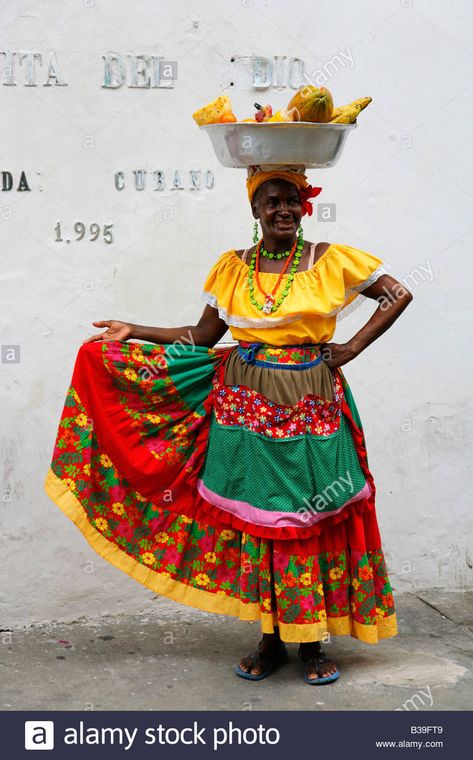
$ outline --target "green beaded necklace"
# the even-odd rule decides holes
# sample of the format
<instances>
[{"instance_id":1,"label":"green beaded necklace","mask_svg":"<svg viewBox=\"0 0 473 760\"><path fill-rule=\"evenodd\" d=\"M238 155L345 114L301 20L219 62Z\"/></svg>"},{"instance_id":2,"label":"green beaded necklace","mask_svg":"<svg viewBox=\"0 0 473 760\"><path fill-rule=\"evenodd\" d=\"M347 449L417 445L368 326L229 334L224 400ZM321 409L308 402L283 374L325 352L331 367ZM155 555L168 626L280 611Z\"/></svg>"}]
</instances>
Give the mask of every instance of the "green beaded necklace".
<instances>
[{"instance_id":1,"label":"green beaded necklace","mask_svg":"<svg viewBox=\"0 0 473 760\"><path fill-rule=\"evenodd\" d=\"M281 259L286 257L290 255L291 251L292 250L284 251L286 252L275 253L271 253L267 251L264 247L261 247L260 251L262 255L266 258L273 259Z\"/></svg>"},{"instance_id":2,"label":"green beaded necklace","mask_svg":"<svg viewBox=\"0 0 473 760\"><path fill-rule=\"evenodd\" d=\"M300 231L298 235L297 246L292 248L289 252L279 255L271 254L267 257L281 257L286 255L290 255L294 250L294 257L289 273L287 276L287 281L280 295L276 301L274 297L275 293L266 293L264 304L259 303L254 294L255 285L254 282L254 274L256 269L256 274L257 284L259 285L258 276L257 257L259 253L263 253L262 238L252 255L248 272L248 285L250 300L258 309L268 314L276 311L288 294L294 278L302 253L304 242Z\"/></svg>"},{"instance_id":3,"label":"green beaded necklace","mask_svg":"<svg viewBox=\"0 0 473 760\"><path fill-rule=\"evenodd\" d=\"M262 244L260 251L262 255L266 258L273 259L281 259L286 257L290 255L291 249L284 252L275 253L267 252ZM301 225L298 229L298 244L302 239L303 234ZM256 240L255 237L253 239L255 243L258 242L256 236Z\"/></svg>"}]
</instances>

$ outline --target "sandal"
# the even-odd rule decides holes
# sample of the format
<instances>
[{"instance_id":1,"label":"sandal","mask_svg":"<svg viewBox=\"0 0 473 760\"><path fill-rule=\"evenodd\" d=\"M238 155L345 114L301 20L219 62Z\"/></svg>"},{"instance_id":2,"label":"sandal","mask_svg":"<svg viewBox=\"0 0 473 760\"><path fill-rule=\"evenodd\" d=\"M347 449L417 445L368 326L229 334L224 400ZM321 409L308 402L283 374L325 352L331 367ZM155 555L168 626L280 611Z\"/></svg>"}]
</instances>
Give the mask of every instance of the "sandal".
<instances>
[{"instance_id":1,"label":"sandal","mask_svg":"<svg viewBox=\"0 0 473 760\"><path fill-rule=\"evenodd\" d=\"M317 685L330 683L338 679L340 675L338 669L333 673L327 676L315 678L309 678L309 671L314 667L317 673L324 668L319 668L328 662L331 662L322 649L319 642L315 642L317 645L317 654L307 657L302 655L301 648L299 646L299 658L305 667L304 676L304 681L311 685Z\"/></svg>"},{"instance_id":2,"label":"sandal","mask_svg":"<svg viewBox=\"0 0 473 760\"><path fill-rule=\"evenodd\" d=\"M256 681L262 680L268 676L278 667L285 663L288 658L288 651L284 642L280 641L278 647L275 647L273 651L268 651L264 653L261 650L261 642L258 646L258 649L248 656L253 659L252 669L259 664L263 664L263 670L258 674L254 674L242 670L239 664L235 667L235 673L239 676L246 679Z\"/></svg>"}]
</instances>

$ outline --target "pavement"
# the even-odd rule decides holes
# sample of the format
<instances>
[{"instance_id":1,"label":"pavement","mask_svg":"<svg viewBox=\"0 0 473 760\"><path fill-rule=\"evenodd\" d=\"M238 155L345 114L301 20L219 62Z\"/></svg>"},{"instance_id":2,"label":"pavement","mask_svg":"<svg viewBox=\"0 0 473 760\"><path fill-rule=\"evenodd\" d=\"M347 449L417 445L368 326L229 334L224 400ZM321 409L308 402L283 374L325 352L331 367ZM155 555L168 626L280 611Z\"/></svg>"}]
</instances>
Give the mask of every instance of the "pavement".
<instances>
[{"instance_id":1,"label":"pavement","mask_svg":"<svg viewBox=\"0 0 473 760\"><path fill-rule=\"evenodd\" d=\"M81 619L68 623L52 623L0 632L0 710L239 710L321 710L400 710L417 711L440 710L471 710L473 703L473 592L453 592L431 589L422 592L397 594L396 599L400 634L373 647L350 637L334 637L325 650L338 664L342 676L336 683L312 688L304 683L295 645L289 645L290 659L288 664L262 682L249 682L235 676L233 668L241 656L252 651L260 636L258 624L241 622L232 618L201 612L156 596L154 612L140 615Z\"/></svg>"}]
</instances>

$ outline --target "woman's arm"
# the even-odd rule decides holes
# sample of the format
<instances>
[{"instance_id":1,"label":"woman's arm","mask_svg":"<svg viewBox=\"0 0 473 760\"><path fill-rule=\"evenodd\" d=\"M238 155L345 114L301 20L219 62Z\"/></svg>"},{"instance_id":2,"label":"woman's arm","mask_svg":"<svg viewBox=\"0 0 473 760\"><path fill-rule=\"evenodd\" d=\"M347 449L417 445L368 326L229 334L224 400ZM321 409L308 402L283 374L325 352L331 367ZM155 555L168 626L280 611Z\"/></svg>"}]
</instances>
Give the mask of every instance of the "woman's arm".
<instances>
[{"instance_id":1,"label":"woman's arm","mask_svg":"<svg viewBox=\"0 0 473 760\"><path fill-rule=\"evenodd\" d=\"M378 301L379 305L377 309L365 325L345 344L328 343L324 345L323 351L328 365L333 368L343 365L357 356L392 325L413 299L412 293L400 282L385 273L374 283L363 291L363 295Z\"/></svg>"},{"instance_id":2,"label":"woman's arm","mask_svg":"<svg viewBox=\"0 0 473 760\"><path fill-rule=\"evenodd\" d=\"M141 340L160 344L164 343L185 342L196 345L211 347L215 345L228 329L226 324L218 315L218 311L216 308L206 305L199 321L197 325L174 328L170 328L150 327L138 325L131 325L132 331L132 339Z\"/></svg>"},{"instance_id":3,"label":"woman's arm","mask_svg":"<svg viewBox=\"0 0 473 760\"><path fill-rule=\"evenodd\" d=\"M160 344L170 344L179 342L193 345L213 347L227 331L227 325L218 315L218 310L213 307L206 305L198 324L174 328L151 327L113 320L109 320L93 322L94 327L108 327L105 333L96 334L82 342L86 343L101 340L106 341L121 340L140 340Z\"/></svg>"}]
</instances>

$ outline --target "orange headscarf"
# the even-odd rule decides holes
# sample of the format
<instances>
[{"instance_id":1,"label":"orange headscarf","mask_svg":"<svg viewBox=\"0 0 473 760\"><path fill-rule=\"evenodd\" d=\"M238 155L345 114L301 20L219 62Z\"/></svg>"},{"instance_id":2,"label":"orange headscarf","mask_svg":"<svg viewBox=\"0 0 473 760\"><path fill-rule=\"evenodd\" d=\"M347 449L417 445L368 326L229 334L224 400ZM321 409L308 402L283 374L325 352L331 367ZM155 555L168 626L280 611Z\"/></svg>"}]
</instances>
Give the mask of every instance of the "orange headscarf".
<instances>
[{"instance_id":1,"label":"orange headscarf","mask_svg":"<svg viewBox=\"0 0 473 760\"><path fill-rule=\"evenodd\" d=\"M247 188L250 204L252 201L256 190L265 182L272 179L282 179L291 182L296 185L300 192L303 214L311 215L313 210L312 205L308 199L316 196L321 192L322 188L318 187L311 187L304 172L306 167L300 166L289 166L284 165L272 167L271 165L255 165L248 167Z\"/></svg>"}]
</instances>

